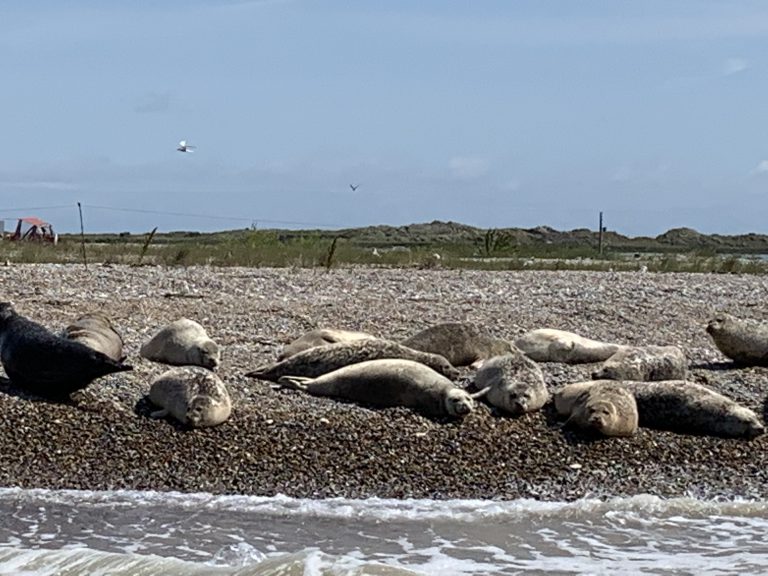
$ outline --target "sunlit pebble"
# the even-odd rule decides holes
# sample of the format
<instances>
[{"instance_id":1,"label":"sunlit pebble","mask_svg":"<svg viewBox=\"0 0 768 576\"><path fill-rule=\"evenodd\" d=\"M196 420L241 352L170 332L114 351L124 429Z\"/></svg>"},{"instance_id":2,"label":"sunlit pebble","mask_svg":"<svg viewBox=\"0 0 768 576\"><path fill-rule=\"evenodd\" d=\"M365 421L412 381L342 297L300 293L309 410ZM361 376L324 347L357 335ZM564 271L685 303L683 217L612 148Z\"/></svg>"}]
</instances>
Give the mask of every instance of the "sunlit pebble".
<instances>
[{"instance_id":1,"label":"sunlit pebble","mask_svg":"<svg viewBox=\"0 0 768 576\"><path fill-rule=\"evenodd\" d=\"M265 337L282 343L320 323L404 336L432 322L469 318L486 319L496 334L518 335L521 330L544 326L565 326L588 335L600 334L624 342L638 339L684 345L692 362L723 361L702 328L708 308L725 305L746 316L758 312L744 303L760 301L765 281L755 277L684 275L595 274L534 272L490 274L449 271L335 270L331 281L315 270L104 268L93 276L76 266L15 266L3 272L3 284L32 318L51 325L93 306L94 299L118 320L137 372L106 378L90 388L105 403L92 412L73 412L73 408L0 396L5 420L18 423L25 415L25 443L1 441L6 483L68 487L200 489L328 495L474 496L479 478L487 488L483 497L582 497L585 493L648 492L673 495L685 492L689 482L684 466L695 469L697 487L715 494L739 489L744 495L765 495L765 458L755 442L747 444L751 473L732 470L744 456L740 443L643 430L636 438L605 441L585 452L585 448L567 444L561 431L549 429L544 418L512 419L480 414L460 424L433 423L406 410L378 411L270 389L268 385L241 376L249 367L273 360L276 348L257 343ZM224 349L226 372L222 374L237 401L234 419L219 430L180 433L169 423L136 416L134 405L147 389L150 374L165 368L136 357L141 341L159 325L183 316L207 319L209 332L239 343ZM721 390L743 391L745 403L759 410L766 393L764 370L695 371ZM592 366L543 365L549 387L588 377ZM567 487L552 471L552 462L565 462L575 453L591 474L569 474ZM374 457L375 466L345 469L348 461L337 452L340 441L354 447L353 457ZM162 298L169 285L186 287L206 296L202 299ZM83 459L106 443L111 449L109 464ZM59 447L54 466L35 458L52 443ZM444 473L451 461L445 447L460 454L461 466ZM226 443L226 452L210 453L213 441ZM298 416L309 412L324 415L311 422ZM604 467L632 472L597 474ZM703 458L718 461L717 467L698 462ZM419 302L403 300L403 293L419 298ZM307 471L307 455L318 454ZM471 443L462 440L476 426ZM536 451L525 451L528 442L535 442ZM488 454L505 454L490 463ZM66 450L74 438L79 449ZM339 286L346 290L339 306ZM206 477L209 468L221 476ZM220 286L214 296L207 287ZM674 309L674 317L662 313Z\"/></svg>"}]
</instances>

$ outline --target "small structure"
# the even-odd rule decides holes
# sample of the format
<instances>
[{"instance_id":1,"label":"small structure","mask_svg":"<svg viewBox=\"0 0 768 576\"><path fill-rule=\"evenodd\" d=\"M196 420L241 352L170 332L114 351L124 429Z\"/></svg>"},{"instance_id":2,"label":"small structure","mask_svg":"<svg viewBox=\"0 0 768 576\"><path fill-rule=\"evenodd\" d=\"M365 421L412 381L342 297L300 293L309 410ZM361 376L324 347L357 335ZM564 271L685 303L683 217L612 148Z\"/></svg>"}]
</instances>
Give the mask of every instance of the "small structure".
<instances>
[{"instance_id":1,"label":"small structure","mask_svg":"<svg viewBox=\"0 0 768 576\"><path fill-rule=\"evenodd\" d=\"M10 235L9 240L14 241L34 241L49 242L57 245L58 236L54 231L51 224L35 217L27 217L23 218L19 218L17 224L15 231Z\"/></svg>"}]
</instances>

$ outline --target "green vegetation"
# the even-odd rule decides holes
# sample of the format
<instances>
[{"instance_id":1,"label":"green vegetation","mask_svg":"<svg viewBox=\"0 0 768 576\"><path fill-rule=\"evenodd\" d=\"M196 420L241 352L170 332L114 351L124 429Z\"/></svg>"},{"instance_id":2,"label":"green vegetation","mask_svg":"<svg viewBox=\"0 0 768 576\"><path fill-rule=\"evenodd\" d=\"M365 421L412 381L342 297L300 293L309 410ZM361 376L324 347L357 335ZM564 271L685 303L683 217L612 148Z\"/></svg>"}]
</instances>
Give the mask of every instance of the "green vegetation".
<instances>
[{"instance_id":1,"label":"green vegetation","mask_svg":"<svg viewBox=\"0 0 768 576\"><path fill-rule=\"evenodd\" d=\"M763 274L768 272L768 263L758 255L768 253L768 237L752 235L730 237L701 235L688 229L670 231L656 238L629 238L607 232L603 256L598 255L597 234L587 230L560 232L544 227L533 229L478 229L454 223L433 222L395 228L383 226L344 230L234 230L212 233L186 232L157 233L156 229L146 234L92 234L84 237L87 262L177 266L200 265L260 267L322 267L328 270L336 266L363 265L397 267L483 269L489 270L595 270L673 272L744 273ZM36 263L45 262L84 263L81 236L62 235L57 246L42 243L0 241L0 261Z\"/></svg>"}]
</instances>

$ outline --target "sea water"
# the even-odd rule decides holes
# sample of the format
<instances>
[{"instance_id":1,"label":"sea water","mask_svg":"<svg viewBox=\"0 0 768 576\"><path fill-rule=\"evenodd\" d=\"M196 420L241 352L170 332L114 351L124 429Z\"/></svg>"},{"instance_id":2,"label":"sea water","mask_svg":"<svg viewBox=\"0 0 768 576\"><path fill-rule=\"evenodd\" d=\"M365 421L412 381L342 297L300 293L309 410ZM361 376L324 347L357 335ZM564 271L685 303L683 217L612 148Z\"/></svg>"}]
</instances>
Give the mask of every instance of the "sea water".
<instances>
[{"instance_id":1,"label":"sea water","mask_svg":"<svg viewBox=\"0 0 768 576\"><path fill-rule=\"evenodd\" d=\"M437 574L441 576L482 574L767 574L768 566L768 501L705 501L691 498L663 499L651 496L567 502L468 500L308 499L123 491L102 492L1 489L0 498L0 576L257 575L339 576Z\"/></svg>"}]
</instances>

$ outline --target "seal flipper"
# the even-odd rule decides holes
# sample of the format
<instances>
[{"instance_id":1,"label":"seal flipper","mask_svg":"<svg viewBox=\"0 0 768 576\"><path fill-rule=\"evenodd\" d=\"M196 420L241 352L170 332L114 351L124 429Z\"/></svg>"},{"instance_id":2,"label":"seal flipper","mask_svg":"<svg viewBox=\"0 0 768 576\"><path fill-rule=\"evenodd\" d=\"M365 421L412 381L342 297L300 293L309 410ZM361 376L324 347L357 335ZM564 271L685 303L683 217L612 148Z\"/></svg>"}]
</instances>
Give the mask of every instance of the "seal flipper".
<instances>
[{"instance_id":1,"label":"seal flipper","mask_svg":"<svg viewBox=\"0 0 768 576\"><path fill-rule=\"evenodd\" d=\"M490 391L492 387L488 386L477 392L470 394L470 396L474 401L483 397Z\"/></svg>"},{"instance_id":2,"label":"seal flipper","mask_svg":"<svg viewBox=\"0 0 768 576\"><path fill-rule=\"evenodd\" d=\"M565 421L562 422L556 427L562 430L569 426L574 416L573 412L572 412Z\"/></svg>"},{"instance_id":3,"label":"seal flipper","mask_svg":"<svg viewBox=\"0 0 768 576\"><path fill-rule=\"evenodd\" d=\"M304 391L305 393L308 389L306 383L314 380L311 378L295 376L283 376L278 379L278 383L281 388Z\"/></svg>"},{"instance_id":4,"label":"seal flipper","mask_svg":"<svg viewBox=\"0 0 768 576\"><path fill-rule=\"evenodd\" d=\"M477 370L481 368L484 363L486 359L480 358L478 358L470 364L470 368L473 369Z\"/></svg>"},{"instance_id":5,"label":"seal flipper","mask_svg":"<svg viewBox=\"0 0 768 576\"><path fill-rule=\"evenodd\" d=\"M154 419L159 419L164 418L169 415L169 410L165 409L159 409L161 410L157 410L150 413L150 417Z\"/></svg>"},{"instance_id":6,"label":"seal flipper","mask_svg":"<svg viewBox=\"0 0 768 576\"><path fill-rule=\"evenodd\" d=\"M256 378L266 380L270 380L270 374L275 364L265 364L258 367L251 371L245 373L246 377Z\"/></svg>"}]
</instances>

